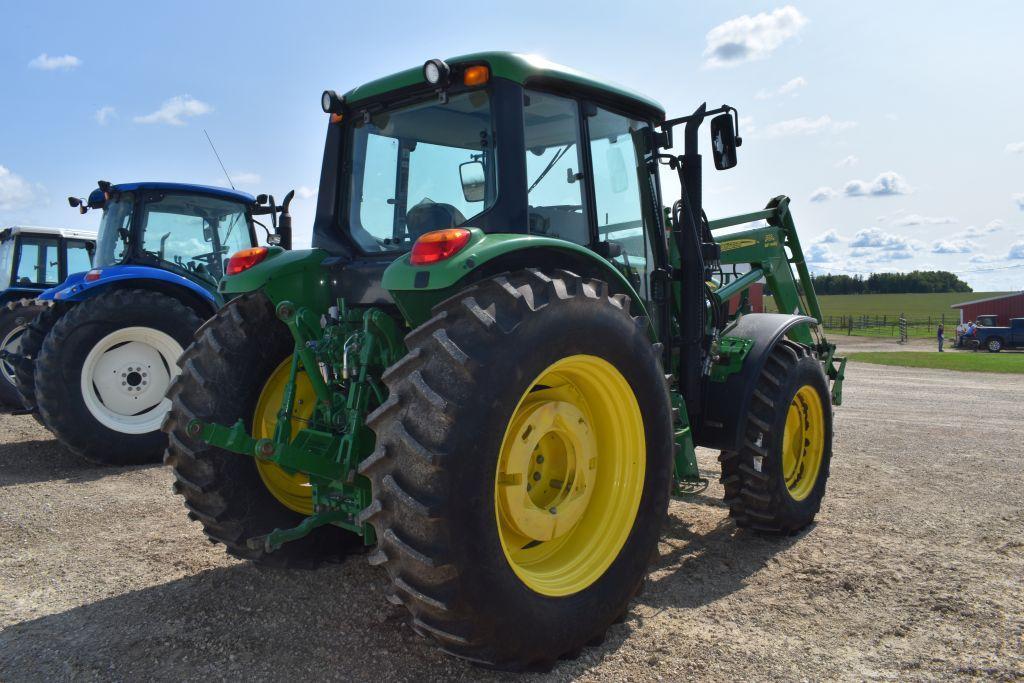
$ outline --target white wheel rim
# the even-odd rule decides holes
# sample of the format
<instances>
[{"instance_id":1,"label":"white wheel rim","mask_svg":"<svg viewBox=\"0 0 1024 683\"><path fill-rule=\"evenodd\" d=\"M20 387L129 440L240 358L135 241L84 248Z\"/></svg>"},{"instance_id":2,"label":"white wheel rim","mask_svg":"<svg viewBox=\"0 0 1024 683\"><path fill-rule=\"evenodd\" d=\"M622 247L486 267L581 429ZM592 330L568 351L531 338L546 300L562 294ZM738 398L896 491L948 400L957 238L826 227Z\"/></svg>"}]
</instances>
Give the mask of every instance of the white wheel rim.
<instances>
[{"instance_id":1,"label":"white wheel rim","mask_svg":"<svg viewBox=\"0 0 1024 683\"><path fill-rule=\"evenodd\" d=\"M101 339L87 355L81 372L81 392L86 407L97 421L115 431L128 434L144 434L158 429L171 404L165 395L170 382L180 371L175 363L183 350L176 340L165 333L148 327L128 327L116 331Z\"/></svg>"},{"instance_id":2,"label":"white wheel rim","mask_svg":"<svg viewBox=\"0 0 1024 683\"><path fill-rule=\"evenodd\" d=\"M5 351L12 352L17 341L26 328L26 325L19 325L12 329L0 342L0 349ZM16 384L13 366L5 359L0 362L0 373L7 382L12 385Z\"/></svg>"}]
</instances>

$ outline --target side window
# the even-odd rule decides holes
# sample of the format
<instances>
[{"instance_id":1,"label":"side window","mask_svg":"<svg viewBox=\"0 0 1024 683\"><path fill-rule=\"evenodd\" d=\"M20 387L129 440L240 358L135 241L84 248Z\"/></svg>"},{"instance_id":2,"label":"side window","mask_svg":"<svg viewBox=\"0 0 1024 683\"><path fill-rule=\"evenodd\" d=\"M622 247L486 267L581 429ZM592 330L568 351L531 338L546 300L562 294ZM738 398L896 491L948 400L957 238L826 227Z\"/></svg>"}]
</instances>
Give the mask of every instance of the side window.
<instances>
[{"instance_id":1,"label":"side window","mask_svg":"<svg viewBox=\"0 0 1024 683\"><path fill-rule=\"evenodd\" d=\"M11 284L11 270L13 266L13 261L15 240L13 237L3 241L0 245L0 290L8 288Z\"/></svg>"},{"instance_id":2,"label":"side window","mask_svg":"<svg viewBox=\"0 0 1024 683\"><path fill-rule=\"evenodd\" d=\"M392 238L396 205L395 201L399 145L398 139L372 133L368 133L365 139L366 150L362 178L362 195L359 205L359 223L376 239L382 240Z\"/></svg>"},{"instance_id":3,"label":"side window","mask_svg":"<svg viewBox=\"0 0 1024 683\"><path fill-rule=\"evenodd\" d=\"M528 90L524 104L524 123L529 224L530 232L564 239L583 245L590 245L590 236L585 207L579 129L579 117L578 104L573 100Z\"/></svg>"},{"instance_id":4,"label":"side window","mask_svg":"<svg viewBox=\"0 0 1024 683\"><path fill-rule=\"evenodd\" d=\"M598 108L596 114L588 119L590 149L593 166L593 177L599 241L616 243L621 249L621 254L613 259L619 268L624 272L644 298L648 298L648 276L654 265L654 259L648 238L648 230L655 226L646 226L638 170L643 168L635 137L647 124Z\"/></svg>"},{"instance_id":5,"label":"side window","mask_svg":"<svg viewBox=\"0 0 1024 683\"><path fill-rule=\"evenodd\" d=\"M15 281L19 285L55 285L59 283L58 257L58 246L56 239L25 237L20 240L20 256Z\"/></svg>"},{"instance_id":6,"label":"side window","mask_svg":"<svg viewBox=\"0 0 1024 683\"><path fill-rule=\"evenodd\" d=\"M91 268L91 257L88 250L86 242L78 240L70 240L66 242L67 254L67 275L87 271Z\"/></svg>"}]
</instances>

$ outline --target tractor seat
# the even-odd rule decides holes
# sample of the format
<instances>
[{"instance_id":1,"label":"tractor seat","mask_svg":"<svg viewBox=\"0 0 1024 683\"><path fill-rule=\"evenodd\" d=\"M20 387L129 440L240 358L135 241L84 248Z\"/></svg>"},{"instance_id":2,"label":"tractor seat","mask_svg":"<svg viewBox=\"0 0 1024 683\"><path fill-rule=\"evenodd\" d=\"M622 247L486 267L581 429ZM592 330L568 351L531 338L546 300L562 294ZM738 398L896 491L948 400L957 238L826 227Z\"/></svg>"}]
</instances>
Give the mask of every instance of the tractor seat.
<instances>
[{"instance_id":1,"label":"tractor seat","mask_svg":"<svg viewBox=\"0 0 1024 683\"><path fill-rule=\"evenodd\" d=\"M458 209L448 203L437 203L429 199L425 199L406 211L406 227L410 237L414 241L427 232L460 226L466 219Z\"/></svg>"}]
</instances>

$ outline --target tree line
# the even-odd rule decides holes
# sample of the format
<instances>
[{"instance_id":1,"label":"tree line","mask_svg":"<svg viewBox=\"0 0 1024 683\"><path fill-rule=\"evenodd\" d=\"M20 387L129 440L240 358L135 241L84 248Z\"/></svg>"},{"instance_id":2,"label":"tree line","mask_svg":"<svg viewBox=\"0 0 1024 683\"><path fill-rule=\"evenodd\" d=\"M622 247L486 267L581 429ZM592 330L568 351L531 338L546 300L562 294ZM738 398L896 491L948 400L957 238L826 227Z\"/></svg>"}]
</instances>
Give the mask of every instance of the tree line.
<instances>
[{"instance_id":1,"label":"tree line","mask_svg":"<svg viewBox=\"0 0 1024 683\"><path fill-rule=\"evenodd\" d=\"M946 271L913 271L908 273L875 273L866 278L860 275L831 274L811 276L816 294L875 294L971 292L972 288L953 273Z\"/></svg>"}]
</instances>

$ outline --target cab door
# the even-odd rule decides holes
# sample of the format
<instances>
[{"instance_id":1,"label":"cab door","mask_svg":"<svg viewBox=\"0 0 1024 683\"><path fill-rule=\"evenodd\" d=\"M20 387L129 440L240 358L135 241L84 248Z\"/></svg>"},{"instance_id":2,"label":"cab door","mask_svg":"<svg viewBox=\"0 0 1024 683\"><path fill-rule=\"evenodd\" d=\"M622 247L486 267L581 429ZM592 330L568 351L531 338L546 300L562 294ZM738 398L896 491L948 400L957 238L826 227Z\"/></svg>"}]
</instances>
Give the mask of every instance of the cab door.
<instances>
[{"instance_id":1,"label":"cab door","mask_svg":"<svg viewBox=\"0 0 1024 683\"><path fill-rule=\"evenodd\" d=\"M585 119L593 203L592 212L596 229L597 250L604 253L631 281L642 298L649 303L653 300L651 278L667 249L658 211L657 183L653 164L649 163L648 141L652 139L650 123L592 105Z\"/></svg>"}]
</instances>

